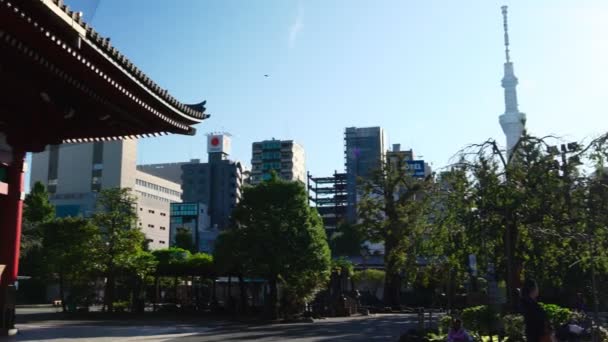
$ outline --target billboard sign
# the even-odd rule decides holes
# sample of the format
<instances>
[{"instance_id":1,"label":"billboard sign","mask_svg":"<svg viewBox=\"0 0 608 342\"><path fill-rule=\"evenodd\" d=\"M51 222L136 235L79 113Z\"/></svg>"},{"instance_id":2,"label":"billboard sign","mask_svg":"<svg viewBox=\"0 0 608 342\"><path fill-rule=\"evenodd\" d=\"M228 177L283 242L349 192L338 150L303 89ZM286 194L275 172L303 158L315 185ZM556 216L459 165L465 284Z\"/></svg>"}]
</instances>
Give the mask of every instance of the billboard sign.
<instances>
[{"instance_id":1,"label":"billboard sign","mask_svg":"<svg viewBox=\"0 0 608 342\"><path fill-rule=\"evenodd\" d=\"M425 164L424 160L406 160L406 171L412 175L413 177L420 178L424 178L425 176Z\"/></svg>"},{"instance_id":2,"label":"billboard sign","mask_svg":"<svg viewBox=\"0 0 608 342\"><path fill-rule=\"evenodd\" d=\"M230 154L231 146L230 136L227 134L209 134L207 137L207 153L214 153L221 152L226 154Z\"/></svg>"}]
</instances>

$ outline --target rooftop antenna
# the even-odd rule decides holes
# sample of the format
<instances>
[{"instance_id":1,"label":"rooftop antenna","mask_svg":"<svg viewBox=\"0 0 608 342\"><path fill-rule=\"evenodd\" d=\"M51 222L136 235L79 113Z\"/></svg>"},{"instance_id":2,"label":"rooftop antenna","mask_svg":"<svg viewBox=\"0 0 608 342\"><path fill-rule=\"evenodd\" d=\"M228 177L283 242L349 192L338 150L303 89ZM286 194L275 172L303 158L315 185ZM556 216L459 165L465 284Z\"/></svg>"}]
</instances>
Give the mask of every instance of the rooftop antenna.
<instances>
[{"instance_id":1,"label":"rooftop antenna","mask_svg":"<svg viewBox=\"0 0 608 342\"><path fill-rule=\"evenodd\" d=\"M508 64L510 61L509 38L508 31L508 6L505 5L501 7L502 11L503 18L504 36L505 53L506 61Z\"/></svg>"}]
</instances>

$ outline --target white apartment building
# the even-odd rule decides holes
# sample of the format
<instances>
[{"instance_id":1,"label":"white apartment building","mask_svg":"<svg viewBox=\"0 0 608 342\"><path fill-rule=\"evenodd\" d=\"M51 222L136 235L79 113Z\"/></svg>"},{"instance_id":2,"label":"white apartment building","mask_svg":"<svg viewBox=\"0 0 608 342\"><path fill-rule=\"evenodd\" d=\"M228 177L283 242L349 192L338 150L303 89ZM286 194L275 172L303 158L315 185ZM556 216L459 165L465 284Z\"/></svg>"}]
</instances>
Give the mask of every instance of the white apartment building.
<instances>
[{"instance_id":1,"label":"white apartment building","mask_svg":"<svg viewBox=\"0 0 608 342\"><path fill-rule=\"evenodd\" d=\"M276 172L281 179L292 181L300 181L305 184L307 181L305 161L305 152L303 147L299 144L291 140L277 140L273 139L259 142L252 143L252 166L250 180L252 185L258 184L264 180L269 179L272 171Z\"/></svg>"},{"instance_id":2,"label":"white apartment building","mask_svg":"<svg viewBox=\"0 0 608 342\"><path fill-rule=\"evenodd\" d=\"M103 189L118 187L133 189L137 199L138 226L146 236L150 249L169 248L169 216L171 202L181 202L181 185L137 170L136 166L137 140L118 141L47 146L44 152L32 154L31 173L31 185L39 181L47 187L51 201L56 207L56 214L60 217L81 215L87 217L92 215L95 210L97 193Z\"/></svg>"}]
</instances>

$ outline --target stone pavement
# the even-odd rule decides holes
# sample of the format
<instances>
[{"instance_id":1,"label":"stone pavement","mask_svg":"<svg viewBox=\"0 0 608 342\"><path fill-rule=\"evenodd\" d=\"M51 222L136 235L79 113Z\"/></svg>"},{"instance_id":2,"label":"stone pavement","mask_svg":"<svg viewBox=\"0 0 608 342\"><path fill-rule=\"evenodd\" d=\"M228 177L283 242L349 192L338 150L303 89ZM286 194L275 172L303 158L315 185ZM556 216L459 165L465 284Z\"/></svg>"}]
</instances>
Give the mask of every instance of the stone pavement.
<instances>
[{"instance_id":1,"label":"stone pavement","mask_svg":"<svg viewBox=\"0 0 608 342\"><path fill-rule=\"evenodd\" d=\"M277 324L260 325L223 322L216 321L191 323L163 321L67 321L49 320L24 322L18 325L20 332L16 337L0 339L0 341L22 341L75 342L144 341L149 342L172 341L199 342L234 341L292 341L301 342L324 341L397 341L400 335L417 324L416 315L398 314L377 315L317 320L313 323Z\"/></svg>"}]
</instances>

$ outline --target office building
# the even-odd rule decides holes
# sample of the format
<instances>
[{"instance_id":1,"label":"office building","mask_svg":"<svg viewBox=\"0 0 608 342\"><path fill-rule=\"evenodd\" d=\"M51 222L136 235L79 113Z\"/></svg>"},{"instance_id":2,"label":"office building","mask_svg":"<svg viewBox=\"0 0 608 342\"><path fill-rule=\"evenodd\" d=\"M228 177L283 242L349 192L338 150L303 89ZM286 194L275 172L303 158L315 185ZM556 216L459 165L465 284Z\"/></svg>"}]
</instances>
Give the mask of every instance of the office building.
<instances>
[{"instance_id":1,"label":"office building","mask_svg":"<svg viewBox=\"0 0 608 342\"><path fill-rule=\"evenodd\" d=\"M305 153L303 147L297 143L291 140L277 140L273 139L259 142L252 143L252 163L251 176L250 180L252 185L256 185L265 180L269 179L273 170L282 179L289 181L299 181L305 184L306 180Z\"/></svg>"},{"instance_id":2,"label":"office building","mask_svg":"<svg viewBox=\"0 0 608 342\"><path fill-rule=\"evenodd\" d=\"M374 171L379 169L384 159L385 147L384 130L380 127L370 127L362 128L350 127L345 129L345 159L347 179L347 189L348 199L347 218L349 222L353 223L357 221L357 204L360 191L359 181L370 177Z\"/></svg>"},{"instance_id":3,"label":"office building","mask_svg":"<svg viewBox=\"0 0 608 342\"><path fill-rule=\"evenodd\" d=\"M171 246L175 246L175 239L177 231L180 228L189 230L191 232L192 240L198 251L209 253L213 252L213 243L218 234L217 230L210 229L210 218L208 214L208 209L206 205L201 203L171 203L171 213L170 236Z\"/></svg>"},{"instance_id":4,"label":"office building","mask_svg":"<svg viewBox=\"0 0 608 342\"><path fill-rule=\"evenodd\" d=\"M100 190L111 188L131 188L137 199L138 226L146 236L150 249L165 248L169 246L169 220L170 202L181 202L181 187L175 183L137 170L136 165L137 141L133 140L58 145L48 146L44 152L32 154L31 185L39 181L47 187L51 202L55 205L57 216L92 216L96 209L96 199Z\"/></svg>"},{"instance_id":5,"label":"office building","mask_svg":"<svg viewBox=\"0 0 608 342\"><path fill-rule=\"evenodd\" d=\"M230 225L231 214L241 197L241 189L243 182L243 168L240 162L229 160L228 156L230 151L230 136L226 134L213 134L208 136L208 163L187 163L182 166L182 198L184 203L201 203L207 206L210 229L217 230L227 229Z\"/></svg>"},{"instance_id":6,"label":"office building","mask_svg":"<svg viewBox=\"0 0 608 342\"><path fill-rule=\"evenodd\" d=\"M188 162L161 163L157 164L145 164L137 165L137 170L159 177L181 185L182 179L182 166L186 164L196 163L200 163L200 159L192 159Z\"/></svg>"}]
</instances>

